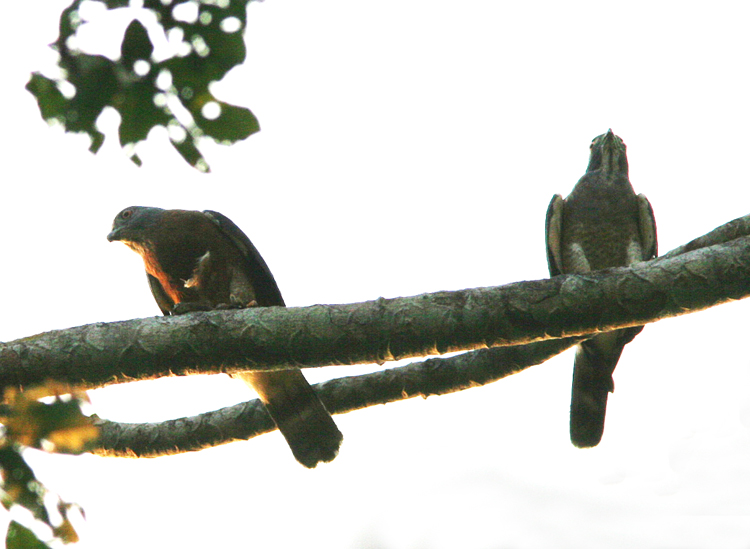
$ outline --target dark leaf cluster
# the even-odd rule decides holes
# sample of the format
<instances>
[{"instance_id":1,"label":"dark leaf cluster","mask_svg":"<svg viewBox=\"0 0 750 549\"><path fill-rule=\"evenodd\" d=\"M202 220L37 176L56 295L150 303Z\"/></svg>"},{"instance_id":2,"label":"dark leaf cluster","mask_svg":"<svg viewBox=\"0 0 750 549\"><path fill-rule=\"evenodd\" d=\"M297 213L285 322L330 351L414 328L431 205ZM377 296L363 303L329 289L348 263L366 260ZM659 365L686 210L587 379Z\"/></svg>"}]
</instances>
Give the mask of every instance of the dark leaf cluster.
<instances>
[{"instance_id":1,"label":"dark leaf cluster","mask_svg":"<svg viewBox=\"0 0 750 549\"><path fill-rule=\"evenodd\" d=\"M69 543L78 541L78 536L69 517L69 512L77 506L52 497L23 457L23 450L28 447L49 449L59 452L78 454L91 448L98 438L98 428L93 425L91 419L82 413L81 405L85 398L85 394L76 394L63 398L60 393L67 390L54 383L49 384L23 392L12 390L7 391L0 421L5 427L3 435L0 439L0 473L3 479L0 484L2 504L9 511L15 508L22 508L29 512L34 521L52 534L50 541ZM47 543L39 539L34 530L14 520L9 525L5 545L9 549L31 549L48 547ZM47 397L46 401L38 399Z\"/></svg>"},{"instance_id":2,"label":"dark leaf cluster","mask_svg":"<svg viewBox=\"0 0 750 549\"><path fill-rule=\"evenodd\" d=\"M250 110L218 100L210 91L210 84L222 79L230 69L244 62L246 53L243 35L246 24L246 0L189 0L182 2L166 0L144 0L142 11L154 14L158 24L148 30L138 18L132 20L124 35L118 59L85 53L69 45L83 21L78 9L85 0L75 0L61 15L59 37L52 46L58 51L62 76L56 80L37 72L33 73L26 87L36 97L43 119L61 123L67 131L87 133L91 139L90 151L96 153L104 142L104 136L95 124L105 107L113 107L120 114L119 140L137 166L142 161L133 150L135 144L145 139L153 128L160 126L167 128L171 144L190 165L202 171L208 171L208 165L199 149L200 139L206 136L228 145L259 131L258 121ZM154 46L150 33L160 33L176 50L170 58L154 59ZM123 9L128 3L124 0L103 0L102 4L109 10ZM64 94L64 85L72 85L74 94Z\"/></svg>"}]
</instances>

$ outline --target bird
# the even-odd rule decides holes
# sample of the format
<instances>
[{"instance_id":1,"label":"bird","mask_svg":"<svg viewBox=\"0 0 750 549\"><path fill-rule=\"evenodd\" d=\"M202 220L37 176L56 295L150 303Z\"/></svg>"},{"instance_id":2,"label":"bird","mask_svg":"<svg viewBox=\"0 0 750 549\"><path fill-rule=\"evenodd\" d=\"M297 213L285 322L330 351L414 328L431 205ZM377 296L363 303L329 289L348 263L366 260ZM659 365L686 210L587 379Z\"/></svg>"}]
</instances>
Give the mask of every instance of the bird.
<instances>
[{"instance_id":1,"label":"bird","mask_svg":"<svg viewBox=\"0 0 750 549\"><path fill-rule=\"evenodd\" d=\"M580 274L608 268L627 266L657 257L657 230L652 206L644 194L636 195L629 178L626 144L610 130L606 133L594 138L590 147L590 157L586 172L565 199L559 194L554 195L548 207L546 218L546 249L550 276L565 274ZM642 330L643 325L604 333L586 340L577 346L574 362L570 416L570 437L573 445L580 448L589 448L598 445L603 435L608 394L614 391L613 373L625 345L631 342Z\"/></svg>"},{"instance_id":2,"label":"bird","mask_svg":"<svg viewBox=\"0 0 750 549\"><path fill-rule=\"evenodd\" d=\"M120 211L115 218L107 240L122 242L142 257L150 289L163 315L183 314L203 310L253 307L286 306L270 269L248 237L227 217L213 210L197 211L137 206L131 206ZM329 462L337 456L343 437L330 414L298 368L284 370L243 372L235 375L255 390L290 447L295 458L305 467L312 468L321 462Z\"/></svg>"}]
</instances>

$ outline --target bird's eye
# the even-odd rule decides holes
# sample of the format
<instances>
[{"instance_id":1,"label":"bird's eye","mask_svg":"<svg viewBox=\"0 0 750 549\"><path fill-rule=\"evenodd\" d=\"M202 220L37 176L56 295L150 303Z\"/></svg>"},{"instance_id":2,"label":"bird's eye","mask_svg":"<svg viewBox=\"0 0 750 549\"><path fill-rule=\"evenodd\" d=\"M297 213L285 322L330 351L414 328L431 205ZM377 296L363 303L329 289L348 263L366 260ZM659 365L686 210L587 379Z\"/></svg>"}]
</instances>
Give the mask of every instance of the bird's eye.
<instances>
[{"instance_id":1,"label":"bird's eye","mask_svg":"<svg viewBox=\"0 0 750 549\"><path fill-rule=\"evenodd\" d=\"M124 219L128 219L132 216L133 212L131 209L125 209L121 214L121 218Z\"/></svg>"}]
</instances>

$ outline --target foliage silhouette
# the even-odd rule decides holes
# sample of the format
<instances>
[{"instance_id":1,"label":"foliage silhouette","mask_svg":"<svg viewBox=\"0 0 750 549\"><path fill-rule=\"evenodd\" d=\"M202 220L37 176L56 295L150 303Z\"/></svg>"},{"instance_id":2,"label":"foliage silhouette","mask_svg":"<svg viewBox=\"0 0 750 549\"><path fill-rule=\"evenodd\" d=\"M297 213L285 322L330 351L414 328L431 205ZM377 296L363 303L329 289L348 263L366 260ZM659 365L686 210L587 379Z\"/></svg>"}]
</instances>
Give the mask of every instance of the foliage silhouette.
<instances>
[{"instance_id":1,"label":"foliage silhouette","mask_svg":"<svg viewBox=\"0 0 750 549\"><path fill-rule=\"evenodd\" d=\"M36 97L42 117L49 122L61 123L68 132L84 132L91 138L90 150L96 154L106 138L95 124L105 108L114 108L120 114L119 141L133 162L140 166L142 162L134 150L136 144L145 139L154 127L167 128L171 144L190 165L204 172L209 171L209 166L199 149L200 141L207 136L222 144L231 144L259 131L258 121L249 109L219 101L210 90L211 83L221 80L232 68L244 62L246 53L243 35L246 24L246 1L191 1L180 3L146 0L125 31L118 59L84 53L70 45L84 21L79 11L84 0L75 0L60 16L60 35L52 47L58 51L61 76L53 79L38 72L33 73L26 87ZM172 51L167 59L155 59L153 42L150 35L158 34L170 44ZM107 10L124 10L127 3L122 0L105 0ZM72 87L75 91L71 96L62 90ZM146 27L142 21L158 21Z\"/></svg>"}]
</instances>

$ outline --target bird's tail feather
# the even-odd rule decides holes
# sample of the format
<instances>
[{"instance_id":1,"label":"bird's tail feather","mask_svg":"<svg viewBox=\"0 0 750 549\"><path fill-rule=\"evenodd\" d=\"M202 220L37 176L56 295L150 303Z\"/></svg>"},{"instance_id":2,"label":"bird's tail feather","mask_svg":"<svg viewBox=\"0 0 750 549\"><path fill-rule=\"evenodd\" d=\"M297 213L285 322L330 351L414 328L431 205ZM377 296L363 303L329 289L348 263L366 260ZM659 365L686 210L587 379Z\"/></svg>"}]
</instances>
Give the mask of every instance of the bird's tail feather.
<instances>
[{"instance_id":1,"label":"bird's tail feather","mask_svg":"<svg viewBox=\"0 0 750 549\"><path fill-rule=\"evenodd\" d=\"M597 361L597 357L591 356L583 346L579 346L576 355L574 368L572 392L570 415L570 435L571 441L576 447L585 448L596 446L600 441L603 434L608 394L612 385L611 376L603 373L605 366Z\"/></svg>"},{"instance_id":2,"label":"bird's tail feather","mask_svg":"<svg viewBox=\"0 0 750 549\"><path fill-rule=\"evenodd\" d=\"M613 373L622 353L624 346L632 340L643 328L635 327L602 334L584 342L577 349L574 366L570 418L570 432L571 442L578 448L588 448L598 445L603 435L608 394L614 391Z\"/></svg>"},{"instance_id":3,"label":"bird's tail feather","mask_svg":"<svg viewBox=\"0 0 750 549\"><path fill-rule=\"evenodd\" d=\"M300 463L309 468L315 467L319 462L329 462L337 456L343 437L330 414L326 409L299 369L268 372L245 372L237 375L257 392L277 426L287 441L295 457Z\"/></svg>"}]
</instances>

